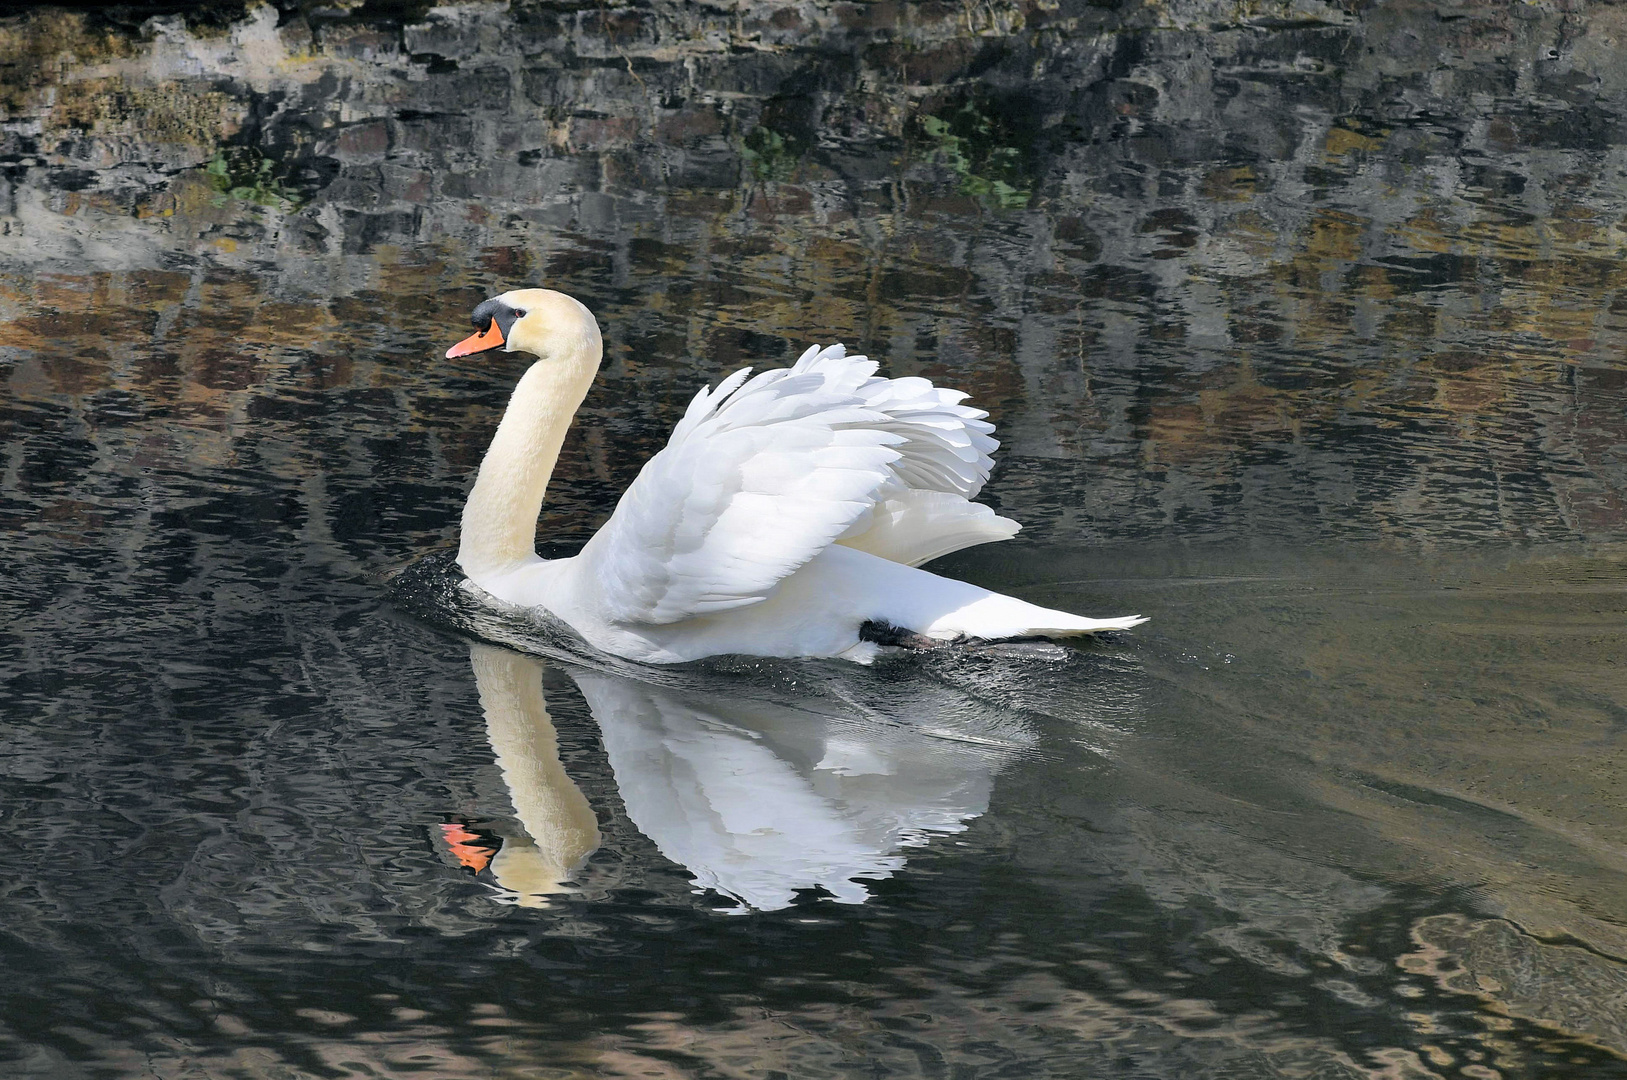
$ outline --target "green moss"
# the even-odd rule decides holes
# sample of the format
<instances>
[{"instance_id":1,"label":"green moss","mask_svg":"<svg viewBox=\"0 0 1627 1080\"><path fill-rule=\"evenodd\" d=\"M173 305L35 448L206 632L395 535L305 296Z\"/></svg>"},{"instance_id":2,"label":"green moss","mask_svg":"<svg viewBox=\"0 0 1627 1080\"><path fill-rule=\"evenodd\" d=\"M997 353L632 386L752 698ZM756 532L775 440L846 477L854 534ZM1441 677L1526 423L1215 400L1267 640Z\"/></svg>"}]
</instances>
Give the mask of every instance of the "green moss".
<instances>
[{"instance_id":1,"label":"green moss","mask_svg":"<svg viewBox=\"0 0 1627 1080\"><path fill-rule=\"evenodd\" d=\"M779 132L765 126L761 126L752 130L743 141L741 152L747 170L753 178L759 181L786 181L791 178L802 155L796 140L788 138Z\"/></svg>"},{"instance_id":2,"label":"green moss","mask_svg":"<svg viewBox=\"0 0 1627 1080\"><path fill-rule=\"evenodd\" d=\"M1032 196L1033 181L1029 171L1033 140L1023 125L1013 123L989 103L974 96L966 99L960 106L936 115L922 115L917 123L929 147L929 158L950 169L959 179L959 190L964 194L987 200L1002 208L1019 208L1027 205Z\"/></svg>"},{"instance_id":3,"label":"green moss","mask_svg":"<svg viewBox=\"0 0 1627 1080\"><path fill-rule=\"evenodd\" d=\"M204 170L212 187L225 196L264 206L275 206L286 210L297 209L305 200L299 191L287 185L287 178L279 174L275 160L250 147L220 147Z\"/></svg>"}]
</instances>

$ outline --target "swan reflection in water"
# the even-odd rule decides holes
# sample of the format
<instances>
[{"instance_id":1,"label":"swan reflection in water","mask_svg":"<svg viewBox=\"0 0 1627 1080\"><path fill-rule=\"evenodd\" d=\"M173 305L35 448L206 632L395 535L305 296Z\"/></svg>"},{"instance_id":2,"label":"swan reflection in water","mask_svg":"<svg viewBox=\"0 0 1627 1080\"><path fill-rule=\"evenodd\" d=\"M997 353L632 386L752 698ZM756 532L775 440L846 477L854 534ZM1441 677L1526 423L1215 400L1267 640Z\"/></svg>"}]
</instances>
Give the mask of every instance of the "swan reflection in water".
<instances>
[{"instance_id":1,"label":"swan reflection in water","mask_svg":"<svg viewBox=\"0 0 1627 1080\"><path fill-rule=\"evenodd\" d=\"M802 890L820 889L837 902L862 903L869 895L864 882L884 879L904 867L902 850L963 829L987 809L995 775L1023 746L958 741L896 723L826 714L796 705L654 685L623 676L561 665L578 686L596 722L628 816L668 859L689 869L698 891L711 890L747 909L767 911L790 906ZM541 661L490 645L474 644L470 655L489 737L523 833L493 840L460 825L442 826L450 852L490 883L504 902L539 907L568 886L601 841L594 811L561 764L557 737L544 700Z\"/></svg>"}]
</instances>

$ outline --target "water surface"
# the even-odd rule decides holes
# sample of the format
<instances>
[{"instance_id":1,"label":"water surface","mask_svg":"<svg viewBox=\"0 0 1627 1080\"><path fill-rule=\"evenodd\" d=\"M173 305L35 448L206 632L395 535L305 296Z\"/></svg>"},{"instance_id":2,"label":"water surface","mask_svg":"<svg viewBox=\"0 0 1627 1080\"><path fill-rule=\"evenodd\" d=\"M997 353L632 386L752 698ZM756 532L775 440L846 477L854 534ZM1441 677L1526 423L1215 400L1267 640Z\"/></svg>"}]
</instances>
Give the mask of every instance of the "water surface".
<instances>
[{"instance_id":1,"label":"water surface","mask_svg":"<svg viewBox=\"0 0 1627 1080\"><path fill-rule=\"evenodd\" d=\"M0 23L0 348L6 613L0 778L4 1070L17 1076L1618 1077L1627 1069L1627 674L1627 370L1622 313L1627 23L1609 6L1337 8L1309 1L1238 11L1216 5L801 6L254 10L209 21L29 11ZM524 283L568 290L605 326L607 361L563 455L538 532L546 552L582 543L703 382L831 340L972 393L1005 441L987 500L1027 526L1015 541L943 560L935 569L1055 607L1153 617L1137 632L1061 649L965 650L858 665L739 660L649 671L586 654L560 635L470 607L446 561L464 491L523 361L506 355L440 360L481 298Z\"/></svg>"}]
</instances>

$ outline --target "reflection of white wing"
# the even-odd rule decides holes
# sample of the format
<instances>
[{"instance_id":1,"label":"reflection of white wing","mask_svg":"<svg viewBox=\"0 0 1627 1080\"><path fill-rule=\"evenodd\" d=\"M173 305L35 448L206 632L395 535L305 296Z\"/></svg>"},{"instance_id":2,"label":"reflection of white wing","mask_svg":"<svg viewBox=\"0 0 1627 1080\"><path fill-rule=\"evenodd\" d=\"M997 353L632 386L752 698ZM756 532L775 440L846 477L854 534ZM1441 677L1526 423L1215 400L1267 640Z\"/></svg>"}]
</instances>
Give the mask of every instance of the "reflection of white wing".
<instances>
[{"instance_id":1,"label":"reflection of white wing","mask_svg":"<svg viewBox=\"0 0 1627 1080\"><path fill-rule=\"evenodd\" d=\"M597 721L628 815L668 858L689 868L699 884L762 911L788 907L799 890L823 888L840 902L859 903L869 895L859 880L886 878L904 865L898 849L965 828L964 822L985 812L999 758L914 735L891 736L790 707L680 693L612 676L572 671Z\"/></svg>"},{"instance_id":2,"label":"reflection of white wing","mask_svg":"<svg viewBox=\"0 0 1627 1080\"><path fill-rule=\"evenodd\" d=\"M572 572L592 585L583 589L609 622L658 625L760 603L782 581L838 539L884 557L912 563L969 544L1008 537L1017 526L967 502L986 481L995 444L982 412L958 404L964 394L938 389L921 378L887 379L874 376L876 364L834 347L808 350L793 368L764 372L747 381L744 370L696 396L665 448L647 463L604 526L573 561ZM925 502L915 492L937 493Z\"/></svg>"}]
</instances>

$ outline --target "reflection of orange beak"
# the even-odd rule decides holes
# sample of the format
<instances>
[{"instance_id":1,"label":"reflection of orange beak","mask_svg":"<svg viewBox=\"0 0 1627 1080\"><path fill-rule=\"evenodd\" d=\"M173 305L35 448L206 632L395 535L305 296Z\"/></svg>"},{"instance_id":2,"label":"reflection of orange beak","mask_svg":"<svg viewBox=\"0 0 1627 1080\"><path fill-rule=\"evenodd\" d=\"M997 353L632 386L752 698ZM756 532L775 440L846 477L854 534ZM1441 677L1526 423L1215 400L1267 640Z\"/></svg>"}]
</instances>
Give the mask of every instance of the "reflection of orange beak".
<instances>
[{"instance_id":1,"label":"reflection of orange beak","mask_svg":"<svg viewBox=\"0 0 1627 1080\"><path fill-rule=\"evenodd\" d=\"M446 351L445 355L449 359L491 350L505 345L505 340L496 319L492 319L486 329L459 342Z\"/></svg>"},{"instance_id":2,"label":"reflection of orange beak","mask_svg":"<svg viewBox=\"0 0 1627 1080\"><path fill-rule=\"evenodd\" d=\"M460 824L448 823L440 826L442 837L450 852L462 865L478 873L488 865L495 852L487 839Z\"/></svg>"}]
</instances>

